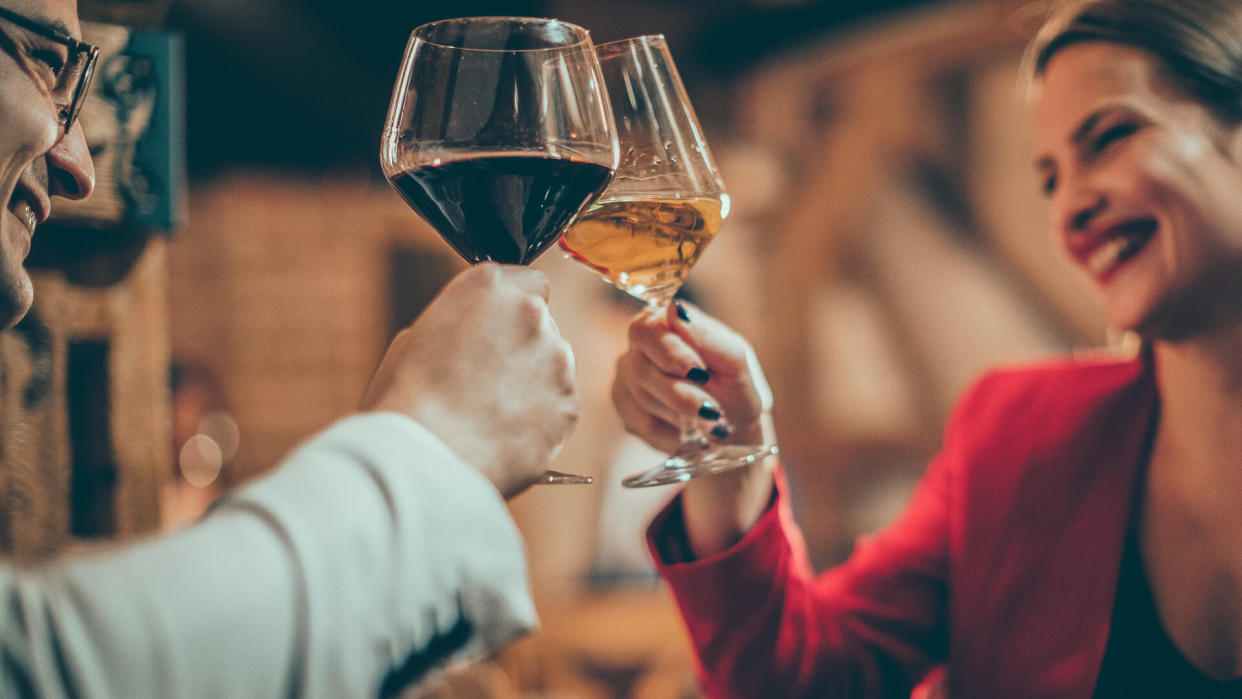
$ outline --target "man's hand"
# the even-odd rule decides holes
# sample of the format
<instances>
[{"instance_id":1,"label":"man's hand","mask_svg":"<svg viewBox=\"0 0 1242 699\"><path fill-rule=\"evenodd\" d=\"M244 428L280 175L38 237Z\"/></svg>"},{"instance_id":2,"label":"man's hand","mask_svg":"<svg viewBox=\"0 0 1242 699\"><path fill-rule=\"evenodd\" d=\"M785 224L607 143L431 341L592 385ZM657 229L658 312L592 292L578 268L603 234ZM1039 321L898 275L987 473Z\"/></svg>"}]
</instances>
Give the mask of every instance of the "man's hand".
<instances>
[{"instance_id":1,"label":"man's hand","mask_svg":"<svg viewBox=\"0 0 1242 699\"><path fill-rule=\"evenodd\" d=\"M548 310L549 283L542 273L528 268L482 263L456 276L411 325L400 333L391 344L363 398L362 410L391 410L407 414L444 441L457 454L488 477L507 499L532 484L558 453L578 418L578 398L573 356L568 343L561 336Z\"/></svg>"}]
</instances>

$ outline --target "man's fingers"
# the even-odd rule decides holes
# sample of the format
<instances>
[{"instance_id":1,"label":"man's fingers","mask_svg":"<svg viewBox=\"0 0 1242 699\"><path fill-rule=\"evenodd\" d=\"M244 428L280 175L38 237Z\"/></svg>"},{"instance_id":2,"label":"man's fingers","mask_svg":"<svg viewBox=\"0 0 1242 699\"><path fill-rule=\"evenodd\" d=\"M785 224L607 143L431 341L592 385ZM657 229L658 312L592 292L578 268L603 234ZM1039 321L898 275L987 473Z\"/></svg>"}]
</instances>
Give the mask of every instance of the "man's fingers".
<instances>
[{"instance_id":1,"label":"man's fingers","mask_svg":"<svg viewBox=\"0 0 1242 699\"><path fill-rule=\"evenodd\" d=\"M489 275L487 281L499 284L507 284L512 286L522 293L531 294L543 298L545 302L549 300L551 289L549 280L543 272L526 266L512 265L505 265L489 262L482 262L475 265L469 272L476 272L480 275Z\"/></svg>"},{"instance_id":2,"label":"man's fingers","mask_svg":"<svg viewBox=\"0 0 1242 699\"><path fill-rule=\"evenodd\" d=\"M554 340L557 345L557 350L553 356L553 373L557 381L556 385L561 389L562 394L576 396L577 392L576 369L576 361L569 342L558 335Z\"/></svg>"}]
</instances>

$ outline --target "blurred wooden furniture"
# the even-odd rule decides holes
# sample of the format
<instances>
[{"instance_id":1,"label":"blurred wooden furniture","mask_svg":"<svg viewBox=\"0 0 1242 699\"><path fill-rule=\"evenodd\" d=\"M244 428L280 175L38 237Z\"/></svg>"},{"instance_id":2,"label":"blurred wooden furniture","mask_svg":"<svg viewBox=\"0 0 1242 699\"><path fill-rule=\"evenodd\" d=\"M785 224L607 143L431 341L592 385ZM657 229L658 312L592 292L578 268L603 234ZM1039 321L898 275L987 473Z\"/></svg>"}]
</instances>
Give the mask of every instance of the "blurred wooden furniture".
<instances>
[{"instance_id":1,"label":"blurred wooden furniture","mask_svg":"<svg viewBox=\"0 0 1242 699\"><path fill-rule=\"evenodd\" d=\"M764 238L754 246L766 281L761 290L764 324L752 336L772 382L782 454L795 484L793 500L817 566L829 565L846 554L860 527L883 524L883 515L862 524L851 512L879 508L891 515L935 448L950 405L968 381L985 367L1103 342L1101 317L1055 258L1044 229L1043 205L1032 177L1018 69L1022 51L1045 7L1025 0L980 0L935 4L820 41L762 66L738 89L738 137L783 164L783 190L761 210L736 213L762 224ZM878 508L876 498L895 501Z\"/></svg>"},{"instance_id":2,"label":"blurred wooden furniture","mask_svg":"<svg viewBox=\"0 0 1242 699\"><path fill-rule=\"evenodd\" d=\"M37 559L62 549L78 540L131 535L153 530L158 524L157 490L170 470L166 375L168 363L163 239L150 240L124 279L101 289L82 288L49 271L36 276L37 309L14 331L0 335L0 356L5 372L3 443L4 503L0 510L4 548L18 559Z\"/></svg>"},{"instance_id":3,"label":"blurred wooden furniture","mask_svg":"<svg viewBox=\"0 0 1242 699\"><path fill-rule=\"evenodd\" d=\"M78 0L79 14L83 20L135 27L143 27L150 28L163 26L172 0Z\"/></svg>"}]
</instances>

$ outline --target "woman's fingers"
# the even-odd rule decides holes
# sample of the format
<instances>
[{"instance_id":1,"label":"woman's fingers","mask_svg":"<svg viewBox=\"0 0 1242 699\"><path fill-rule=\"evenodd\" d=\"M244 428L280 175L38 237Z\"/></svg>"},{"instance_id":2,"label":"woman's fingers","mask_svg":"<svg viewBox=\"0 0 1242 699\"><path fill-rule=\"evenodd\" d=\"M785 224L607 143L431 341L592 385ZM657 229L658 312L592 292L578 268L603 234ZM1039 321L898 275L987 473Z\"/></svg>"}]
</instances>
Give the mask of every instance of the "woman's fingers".
<instances>
[{"instance_id":1,"label":"woman's fingers","mask_svg":"<svg viewBox=\"0 0 1242 699\"><path fill-rule=\"evenodd\" d=\"M717 439L727 439L732 434L749 435L758 431L763 410L770 409L770 393L749 343L729 327L693 306L685 304L680 308L672 307L667 314L655 315L645 312L636 317L629 328L630 349L618 361L615 401L628 429L653 444L661 440L661 448L676 447L677 426L687 419L698 419L700 427Z\"/></svg>"},{"instance_id":2,"label":"woman's fingers","mask_svg":"<svg viewBox=\"0 0 1242 699\"><path fill-rule=\"evenodd\" d=\"M743 376L747 370L747 355L750 347L747 341L726 325L688 302L678 301L665 317L667 329L676 334L687 349L714 374L731 378Z\"/></svg>"},{"instance_id":3,"label":"woman's fingers","mask_svg":"<svg viewBox=\"0 0 1242 699\"><path fill-rule=\"evenodd\" d=\"M670 414L667 407L632 383L624 379L625 374L619 363L618 379L614 381L612 393L613 403L627 430L656 448L670 453L676 450L680 441L680 434L676 425L676 416Z\"/></svg>"},{"instance_id":4,"label":"woman's fingers","mask_svg":"<svg viewBox=\"0 0 1242 699\"><path fill-rule=\"evenodd\" d=\"M675 424L679 416L688 416L697 415L703 419L714 420L719 418L719 407L715 398L706 390L699 385L687 379L669 376L644 356L635 361L634 374L636 385L663 408L662 417ZM716 415L710 414L714 410Z\"/></svg>"},{"instance_id":5,"label":"woman's fingers","mask_svg":"<svg viewBox=\"0 0 1242 699\"><path fill-rule=\"evenodd\" d=\"M663 317L645 312L634 319L629 328L630 346L640 352L667 376L704 382L708 376L706 364L696 351L680 336L672 331Z\"/></svg>"}]
</instances>

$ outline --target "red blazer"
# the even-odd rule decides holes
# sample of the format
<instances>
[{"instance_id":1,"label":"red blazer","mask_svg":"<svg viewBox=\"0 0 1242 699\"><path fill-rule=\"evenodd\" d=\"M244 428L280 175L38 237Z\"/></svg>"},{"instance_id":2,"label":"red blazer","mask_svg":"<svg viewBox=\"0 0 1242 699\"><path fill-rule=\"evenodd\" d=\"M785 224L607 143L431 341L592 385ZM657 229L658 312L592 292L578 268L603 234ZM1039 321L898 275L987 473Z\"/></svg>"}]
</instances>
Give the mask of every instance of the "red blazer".
<instances>
[{"instance_id":1,"label":"red blazer","mask_svg":"<svg viewBox=\"0 0 1242 699\"><path fill-rule=\"evenodd\" d=\"M906 697L934 666L948 665L947 689L951 699L1090 699L1106 647L1126 530L1134 502L1143 445L1158 398L1148 361L1072 362L989 374L968 391L949 422L942 451L927 470L903 514L881 534L861 539L848 561L818 577L811 572L801 535L792 519L780 472L773 506L738 545L711 558L684 564L669 561L681 540L680 497L656 517L647 536L661 574L670 584L696 647L703 685L713 697Z\"/></svg>"}]
</instances>

